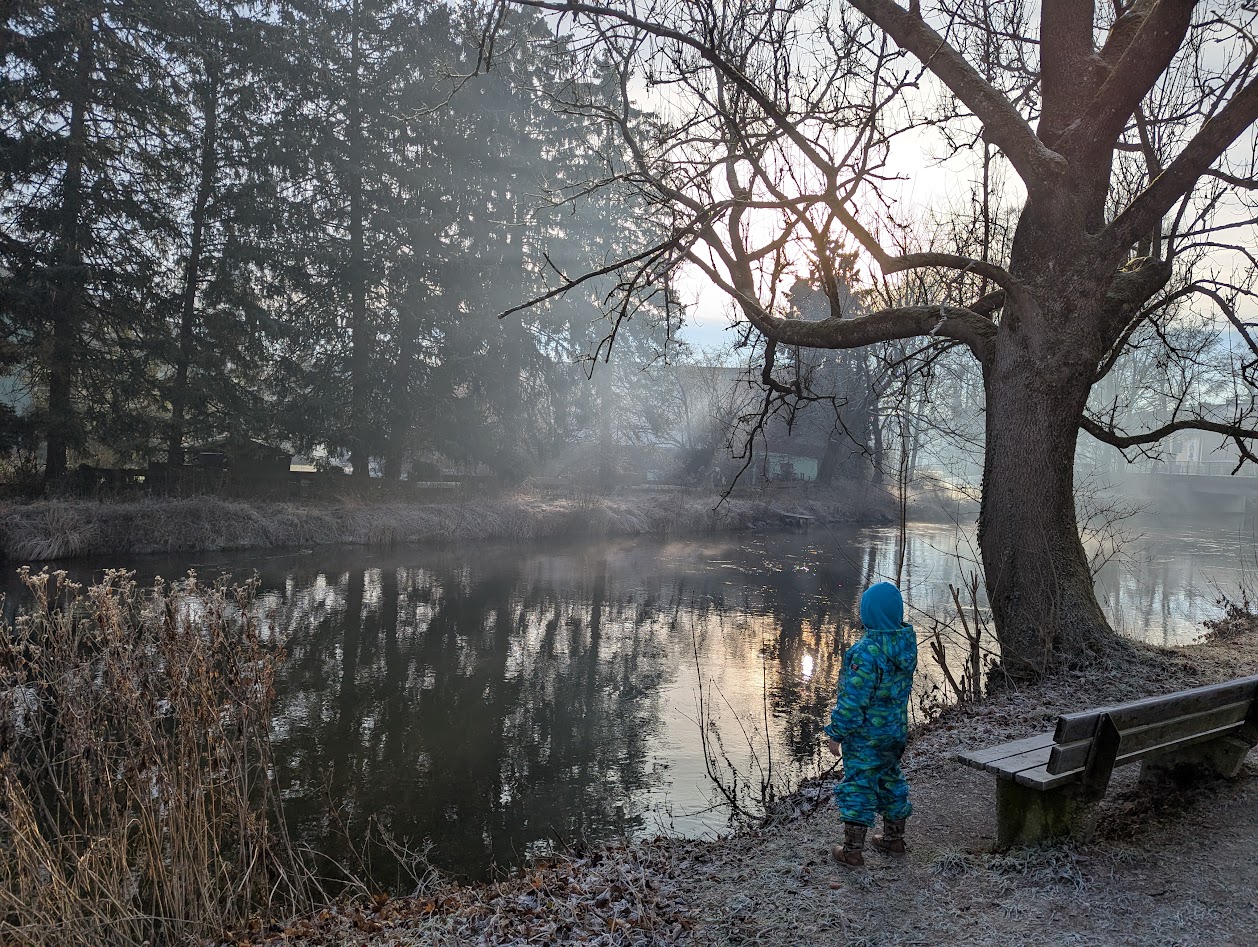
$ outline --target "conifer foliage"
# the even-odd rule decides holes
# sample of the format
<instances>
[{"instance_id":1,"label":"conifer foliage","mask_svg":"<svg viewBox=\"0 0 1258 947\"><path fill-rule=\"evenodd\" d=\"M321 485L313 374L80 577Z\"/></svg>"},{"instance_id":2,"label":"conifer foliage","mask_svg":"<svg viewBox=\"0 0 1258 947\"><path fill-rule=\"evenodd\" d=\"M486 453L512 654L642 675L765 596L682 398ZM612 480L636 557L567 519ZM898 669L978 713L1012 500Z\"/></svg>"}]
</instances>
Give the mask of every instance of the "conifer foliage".
<instances>
[{"instance_id":1,"label":"conifer foliage","mask_svg":"<svg viewBox=\"0 0 1258 947\"><path fill-rule=\"evenodd\" d=\"M431 450L517 478L583 437L598 439L597 385L582 384L584 365L603 341L599 285L500 321L498 314L545 291L558 273L588 270L640 241L651 220L626 188L594 189L616 172L599 122L554 106L572 95L616 97L598 64L578 59L540 16L519 13L502 25L493 72L478 69L482 50L475 11L396 0L313 0L301 3L236 0L71 0L56 4L14 0L0 15L0 379L21 398L0 416L0 448L11 449L21 433L42 450L45 480L58 481L75 463L184 463L188 449L223 436L251 437L346 455L358 476L397 476L417 453ZM616 346L641 365L660 349L669 307L658 291L643 290Z\"/></svg>"}]
</instances>

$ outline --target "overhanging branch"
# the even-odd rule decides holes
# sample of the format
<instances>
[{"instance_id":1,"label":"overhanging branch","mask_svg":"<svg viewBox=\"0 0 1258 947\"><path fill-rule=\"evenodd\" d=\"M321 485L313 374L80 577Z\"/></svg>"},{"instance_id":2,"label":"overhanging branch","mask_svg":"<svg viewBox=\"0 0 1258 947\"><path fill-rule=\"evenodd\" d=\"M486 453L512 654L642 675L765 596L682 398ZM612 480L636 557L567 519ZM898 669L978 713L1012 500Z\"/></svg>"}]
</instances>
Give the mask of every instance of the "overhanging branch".
<instances>
[{"instance_id":1,"label":"overhanging branch","mask_svg":"<svg viewBox=\"0 0 1258 947\"><path fill-rule=\"evenodd\" d=\"M766 314L753 300L754 310L741 300L750 322L766 337L779 343L825 349L851 349L882 342L919 337L946 338L966 344L982 363L988 359L990 345L996 334L996 325L969 309L955 306L912 306L881 310L854 318L828 319L819 322L779 319Z\"/></svg>"},{"instance_id":2,"label":"overhanging branch","mask_svg":"<svg viewBox=\"0 0 1258 947\"><path fill-rule=\"evenodd\" d=\"M1258 440L1258 429L1246 428L1238 424L1215 422L1200 418L1183 419L1170 422L1150 431L1133 434L1122 433L1106 426L1084 415L1079 426L1097 440L1120 449L1140 447L1156 443L1177 432L1191 430L1213 433L1239 442Z\"/></svg>"},{"instance_id":3,"label":"overhanging branch","mask_svg":"<svg viewBox=\"0 0 1258 947\"><path fill-rule=\"evenodd\" d=\"M891 0L850 0L851 4L903 48L914 54L984 125L984 137L1003 152L1033 194L1058 182L1067 169L1066 160L1043 143L1011 102L975 70L965 58L921 18L915 9L906 10Z\"/></svg>"}]
</instances>

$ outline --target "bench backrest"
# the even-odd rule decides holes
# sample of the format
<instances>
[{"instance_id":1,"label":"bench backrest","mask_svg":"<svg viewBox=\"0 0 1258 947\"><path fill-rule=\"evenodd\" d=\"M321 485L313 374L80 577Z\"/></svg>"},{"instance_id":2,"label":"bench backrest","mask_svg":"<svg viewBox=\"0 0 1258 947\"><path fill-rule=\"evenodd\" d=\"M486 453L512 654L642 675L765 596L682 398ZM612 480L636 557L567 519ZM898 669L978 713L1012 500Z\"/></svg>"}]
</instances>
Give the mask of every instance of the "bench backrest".
<instances>
[{"instance_id":1,"label":"bench backrest","mask_svg":"<svg viewBox=\"0 0 1258 947\"><path fill-rule=\"evenodd\" d=\"M1103 719L1108 718L1104 731L1111 733L1116 729L1119 740L1119 760L1129 762L1174 746L1226 736L1253 727L1258 706L1258 675L1110 707L1063 715L1058 718L1053 747L1046 769L1051 774L1067 773L1085 767Z\"/></svg>"}]
</instances>

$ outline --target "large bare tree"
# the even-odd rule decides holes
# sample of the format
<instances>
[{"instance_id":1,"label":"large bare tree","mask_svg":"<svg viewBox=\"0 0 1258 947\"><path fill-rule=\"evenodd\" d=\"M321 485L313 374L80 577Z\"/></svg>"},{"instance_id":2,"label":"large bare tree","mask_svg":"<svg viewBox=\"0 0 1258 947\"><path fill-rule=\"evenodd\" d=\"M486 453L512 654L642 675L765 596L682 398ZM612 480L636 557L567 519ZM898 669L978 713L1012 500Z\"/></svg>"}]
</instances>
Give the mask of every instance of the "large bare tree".
<instances>
[{"instance_id":1,"label":"large bare tree","mask_svg":"<svg viewBox=\"0 0 1258 947\"><path fill-rule=\"evenodd\" d=\"M1255 150L1252 127L1258 115L1258 37L1252 3L1181 0L1055 0L1039 3L958 0L902 5L889 0L509 0L495 4L495 17L513 5L544 9L593 58L618 66L622 87L604 101L557 100L557 107L596 111L621 132L628 161L609 161L607 176L634 184L672 224L666 239L593 274L561 274L552 291L559 294L588 278L617 274L626 293L681 267L697 268L724 290L759 337L765 384L788 398L794 387L774 359L779 347L851 348L910 337L965 347L981 367L986 397L986 446L979 537L988 591L1007 672L1024 677L1106 646L1114 637L1096 598L1076 519L1073 464L1080 431L1120 449L1146 450L1177 431L1197 427L1233 440L1241 458L1253 460L1253 362L1258 352L1243 316L1253 301ZM1236 370L1245 381L1228 420L1182 408L1151 427L1125 430L1119 413L1089 414L1089 396L1131 343L1185 308L1230 321L1248 354ZM999 199L1021 201L1007 253L985 240L976 254L904 250L905 219L921 211L905 205L903 152L922 148L922 165L945 150L970 153L982 181L984 229L993 174L1009 173ZM883 282L926 270L955 276L930 282L950 288L928 303L849 314L831 260L856 245ZM832 311L822 321L791 320L784 292L802 262L821 277Z\"/></svg>"}]
</instances>

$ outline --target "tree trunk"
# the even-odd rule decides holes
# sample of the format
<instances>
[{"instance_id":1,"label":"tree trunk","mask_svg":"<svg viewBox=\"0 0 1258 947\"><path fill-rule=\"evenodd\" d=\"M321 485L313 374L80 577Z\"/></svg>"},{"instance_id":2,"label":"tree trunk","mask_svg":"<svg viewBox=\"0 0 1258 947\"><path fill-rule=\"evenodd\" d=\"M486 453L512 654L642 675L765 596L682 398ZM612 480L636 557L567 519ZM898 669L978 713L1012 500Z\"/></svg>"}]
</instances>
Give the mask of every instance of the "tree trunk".
<instances>
[{"instance_id":1,"label":"tree trunk","mask_svg":"<svg viewBox=\"0 0 1258 947\"><path fill-rule=\"evenodd\" d=\"M416 308L419 302L418 295L414 290L405 294L398 309L398 322L399 344L389 418L388 440L385 452L383 477L400 482L406 441L412 430L414 422L414 407L410 398L411 373L416 357L418 327L416 315Z\"/></svg>"},{"instance_id":2,"label":"tree trunk","mask_svg":"<svg viewBox=\"0 0 1258 947\"><path fill-rule=\"evenodd\" d=\"M366 267L364 242L363 159L363 112L361 100L361 4L355 0L352 13L351 64L349 99L349 174L348 179L350 247L349 273L351 304L351 349L350 370L352 391L351 396L350 439L352 474L357 481L370 477L368 450L366 441L368 396L367 357L368 353L366 291Z\"/></svg>"},{"instance_id":3,"label":"tree trunk","mask_svg":"<svg viewBox=\"0 0 1258 947\"><path fill-rule=\"evenodd\" d=\"M1079 425L1096 362L1087 338L1070 345L1064 337L1087 319L1070 320L1066 312L1023 313L1008 309L993 361L985 373L987 396L986 447L979 538L989 599L1001 647L1003 669L1015 678L1036 677L1055 665L1072 663L1114 637L1095 597L1088 560L1079 537L1074 498L1074 464ZM1066 306L1079 299L1066 288L1058 297Z\"/></svg>"},{"instance_id":4,"label":"tree trunk","mask_svg":"<svg viewBox=\"0 0 1258 947\"><path fill-rule=\"evenodd\" d=\"M218 94L219 90L217 66L207 63L206 82L203 101L204 126L201 146L199 176L193 211L189 253L185 267L176 372L171 397L171 416L167 442L167 464L173 467L183 464L189 374L194 344L197 300L206 217L216 171Z\"/></svg>"},{"instance_id":5,"label":"tree trunk","mask_svg":"<svg viewBox=\"0 0 1258 947\"><path fill-rule=\"evenodd\" d=\"M871 396L871 447L872 455L871 459L872 469L871 482L875 485L882 485L884 478L884 444L882 428L882 419L878 413L876 396Z\"/></svg>"},{"instance_id":6,"label":"tree trunk","mask_svg":"<svg viewBox=\"0 0 1258 947\"><path fill-rule=\"evenodd\" d=\"M616 478L616 460L612 432L612 422L614 409L611 373L613 369L609 361L595 367L595 384L598 392L600 457L598 476L599 488L606 492L613 488Z\"/></svg>"},{"instance_id":7,"label":"tree trunk","mask_svg":"<svg viewBox=\"0 0 1258 947\"><path fill-rule=\"evenodd\" d=\"M94 19L84 22L77 55L61 213L59 244L54 259L50 300L50 317L52 325L52 349L49 367L48 396L48 424L45 481L50 482L60 479L66 473L68 446L78 433L73 403L73 391L78 359L77 348L82 313L83 273L82 234L83 170L87 147L87 113L94 54Z\"/></svg>"}]
</instances>

